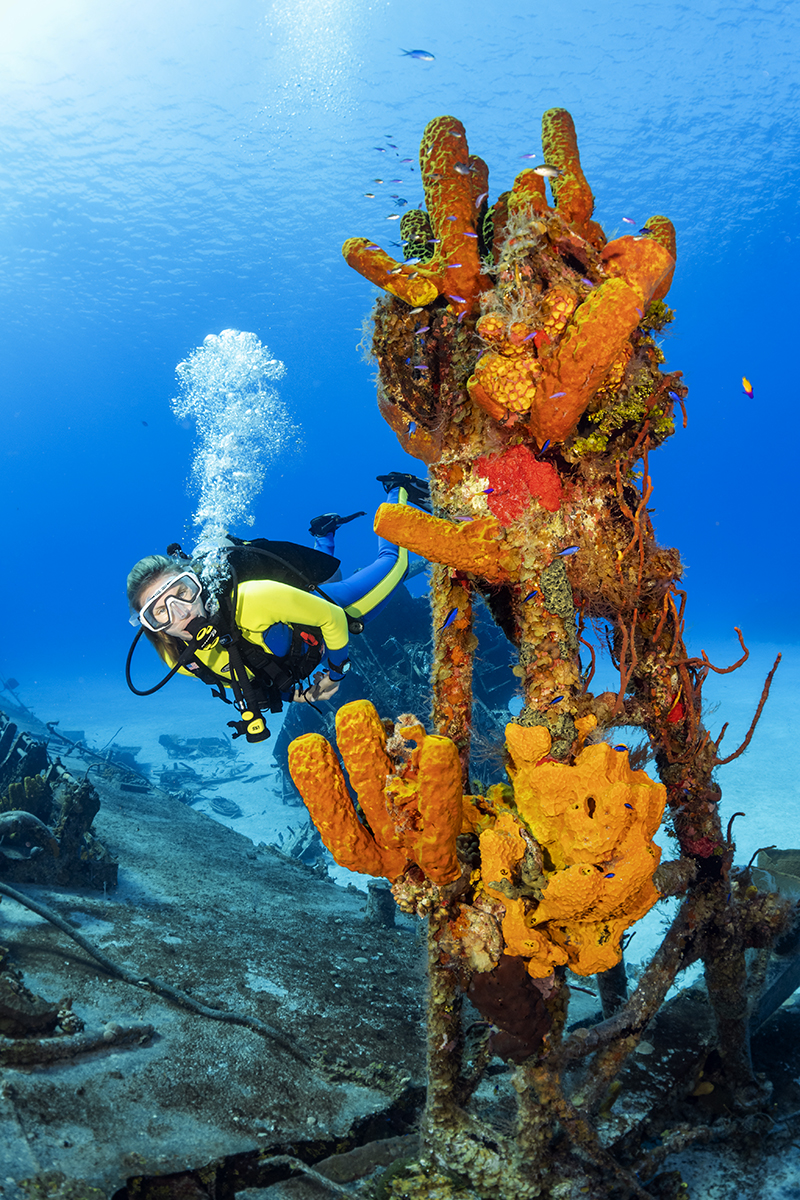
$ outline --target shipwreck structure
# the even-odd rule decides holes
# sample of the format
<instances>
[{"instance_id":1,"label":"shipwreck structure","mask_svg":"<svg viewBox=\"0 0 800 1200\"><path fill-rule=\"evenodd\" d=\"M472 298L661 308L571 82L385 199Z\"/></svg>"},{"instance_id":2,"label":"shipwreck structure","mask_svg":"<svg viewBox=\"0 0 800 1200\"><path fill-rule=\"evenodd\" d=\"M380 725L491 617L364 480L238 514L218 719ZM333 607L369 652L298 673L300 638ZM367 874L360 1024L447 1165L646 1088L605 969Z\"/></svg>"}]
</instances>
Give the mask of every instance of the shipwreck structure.
<instances>
[{"instance_id":1,"label":"shipwreck structure","mask_svg":"<svg viewBox=\"0 0 800 1200\"><path fill-rule=\"evenodd\" d=\"M715 1021L715 1046L700 1094L717 1088L728 1114L713 1136L730 1132L765 1099L749 1055L748 1024L769 949L792 919L787 902L754 886L749 870L734 869L731 829L722 830L714 769L742 753L766 699L773 667L745 743L727 756L703 724L700 693L713 664L686 650L680 554L657 544L650 516L650 452L671 435L688 393L679 372L664 373L656 336L674 316L665 303L676 263L675 229L663 215L610 242L592 216L594 198L581 168L572 118L556 108L543 116L544 164L519 173L511 190L491 199L487 163L470 152L464 126L451 116L431 120L422 137L420 163L426 206L402 217L403 262L366 238L350 238L342 249L348 264L385 292L373 314L379 409L405 449L429 467L434 515L386 503L376 515L376 531L434 562L431 593L434 639L431 733L417 716L380 714L366 699L343 706L336 719L337 740L354 800L333 746L319 734L305 734L289 747L290 771L328 848L345 867L390 879L398 905L429 920L428 1089L422 1158L388 1194L476 1196L505 1200L565 1196L678 1196L681 1183L659 1169L668 1154L712 1133L705 1123L630 1123L614 1136L604 1124L619 1087L616 1080L681 970L701 960ZM468 771L476 654L473 606L481 596L515 650L523 710L505 729L506 780L472 795ZM630 997L619 974L623 935L658 899L669 894L682 898L673 923ZM515 1063L516 1124L498 1131L469 1106L493 1054ZM599 976L606 1020L567 1033L568 973ZM619 676L618 690L594 695L592 627L604 635ZM614 737L617 726L643 731L655 758L657 778L650 777ZM485 1021L479 1034L460 1017L465 994ZM661 862L666 832L675 837L680 854ZM746 950L761 949L749 967Z\"/></svg>"}]
</instances>

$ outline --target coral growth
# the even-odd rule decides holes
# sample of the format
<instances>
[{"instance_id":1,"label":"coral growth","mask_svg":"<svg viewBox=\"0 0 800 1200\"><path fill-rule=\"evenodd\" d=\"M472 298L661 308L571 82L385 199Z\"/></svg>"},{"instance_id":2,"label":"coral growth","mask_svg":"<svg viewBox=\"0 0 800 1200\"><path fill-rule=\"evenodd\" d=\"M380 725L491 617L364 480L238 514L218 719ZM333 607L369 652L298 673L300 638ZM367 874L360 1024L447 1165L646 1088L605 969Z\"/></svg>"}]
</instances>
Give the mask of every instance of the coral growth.
<instances>
[{"instance_id":1,"label":"coral growth","mask_svg":"<svg viewBox=\"0 0 800 1200\"><path fill-rule=\"evenodd\" d=\"M650 454L674 433L676 408L687 422L681 372L667 372L656 336L673 317L665 303L676 261L675 229L666 217L652 216L639 231L610 241L592 217L594 199L581 167L573 121L565 109L552 109L542 119L545 164L525 170L492 201L487 165L469 152L464 127L452 117L437 117L424 131L420 159L426 207L405 215L401 228L406 253L403 263L362 237L344 243L345 260L384 291L374 310L373 352L378 364L378 406L403 448L429 465L433 515L384 504L375 518L378 533L431 559L432 706L438 793L434 792L433 743L414 720L416 750L403 749L409 718L398 719L398 736L385 743L374 712L355 736L344 724L337 737L367 824L358 818L332 747L313 735L294 744L292 771L327 842L339 860L387 875L403 908L429 916L428 1101L423 1141L429 1167L468 1178L474 1194L504 1200L573 1194L649 1196L638 1180L651 1177L664 1154L642 1148L659 1123L657 1114L606 1149L593 1124L612 1083L682 969L702 959L717 1030L717 1076L730 1112L759 1103L762 1092L749 1058L748 1012L758 972L748 978L745 947L768 947L787 920L787 907L735 878L732 839L721 830L714 770L746 748L768 694L772 671L744 743L724 758L702 721L702 684L718 668L687 651L680 556L657 544L651 518ZM473 669L481 663L472 610L479 596L515 649L521 711L505 731L508 779L469 796ZM566 1036L568 971L600 976L620 962L622 935L662 894L682 897L673 925L630 999L619 987L620 1011L598 1026ZM482 1071L468 1067L458 1012L465 991L494 1028L479 1061L496 1051L522 1064L514 1080L520 1109L514 1139L482 1125L464 1106ZM625 745L612 745L615 726L637 726L646 737L661 783L632 767ZM591 627L619 673L616 690L592 694L597 638L585 636ZM661 865L653 838L667 805L681 859ZM571 1098L564 1093L563 1066L588 1063Z\"/></svg>"}]
</instances>

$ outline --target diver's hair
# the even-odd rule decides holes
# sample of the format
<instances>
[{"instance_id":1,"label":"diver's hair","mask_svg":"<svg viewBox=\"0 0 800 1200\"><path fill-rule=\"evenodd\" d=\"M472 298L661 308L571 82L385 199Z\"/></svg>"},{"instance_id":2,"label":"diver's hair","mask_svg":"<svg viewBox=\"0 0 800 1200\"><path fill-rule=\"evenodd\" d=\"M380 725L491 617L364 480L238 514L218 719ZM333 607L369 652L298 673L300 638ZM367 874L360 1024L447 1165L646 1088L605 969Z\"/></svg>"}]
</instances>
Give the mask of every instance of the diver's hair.
<instances>
[{"instance_id":1,"label":"diver's hair","mask_svg":"<svg viewBox=\"0 0 800 1200\"><path fill-rule=\"evenodd\" d=\"M185 560L154 554L139 560L128 574L127 581L127 598L132 611L138 612L139 608L138 600L145 588L158 578L188 570L196 571L196 565L189 559ZM164 662L172 667L185 647L185 643L163 632L154 632L142 627L142 631Z\"/></svg>"}]
</instances>

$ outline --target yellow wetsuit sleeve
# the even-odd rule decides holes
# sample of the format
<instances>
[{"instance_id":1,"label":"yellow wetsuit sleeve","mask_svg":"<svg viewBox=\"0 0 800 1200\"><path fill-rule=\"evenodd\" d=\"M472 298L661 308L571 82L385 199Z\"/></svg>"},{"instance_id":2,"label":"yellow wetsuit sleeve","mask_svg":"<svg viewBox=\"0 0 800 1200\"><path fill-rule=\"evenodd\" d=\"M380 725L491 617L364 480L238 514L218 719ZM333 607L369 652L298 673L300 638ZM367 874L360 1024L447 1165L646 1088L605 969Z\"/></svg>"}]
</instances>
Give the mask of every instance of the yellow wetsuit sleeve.
<instances>
[{"instance_id":1,"label":"yellow wetsuit sleeve","mask_svg":"<svg viewBox=\"0 0 800 1200\"><path fill-rule=\"evenodd\" d=\"M255 580L239 584L236 617L236 623L246 637L251 633L260 634L277 622L320 627L327 649L335 652L348 645L349 633L346 614L342 609L319 596L275 581ZM248 639L259 642L258 637Z\"/></svg>"}]
</instances>

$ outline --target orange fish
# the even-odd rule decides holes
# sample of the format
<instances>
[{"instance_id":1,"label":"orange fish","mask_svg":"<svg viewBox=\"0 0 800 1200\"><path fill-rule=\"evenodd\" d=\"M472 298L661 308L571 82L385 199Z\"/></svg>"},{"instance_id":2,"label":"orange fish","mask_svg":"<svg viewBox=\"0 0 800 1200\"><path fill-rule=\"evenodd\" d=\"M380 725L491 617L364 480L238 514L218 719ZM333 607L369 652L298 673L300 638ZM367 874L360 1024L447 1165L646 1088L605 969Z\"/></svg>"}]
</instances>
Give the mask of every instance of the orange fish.
<instances>
[{"instance_id":1,"label":"orange fish","mask_svg":"<svg viewBox=\"0 0 800 1200\"><path fill-rule=\"evenodd\" d=\"M747 396L752 399L753 397L753 389L752 385L748 379L743 376L742 379L742 383L744 391Z\"/></svg>"}]
</instances>

